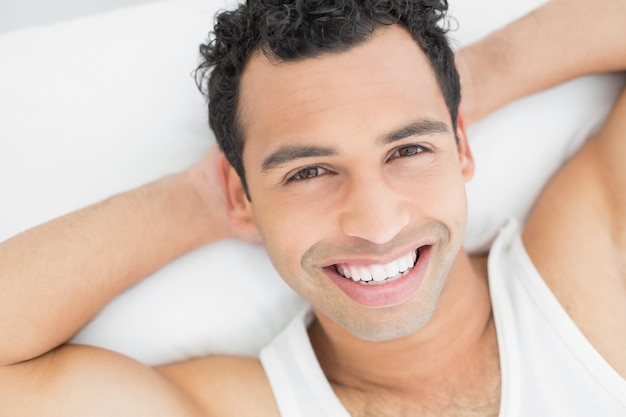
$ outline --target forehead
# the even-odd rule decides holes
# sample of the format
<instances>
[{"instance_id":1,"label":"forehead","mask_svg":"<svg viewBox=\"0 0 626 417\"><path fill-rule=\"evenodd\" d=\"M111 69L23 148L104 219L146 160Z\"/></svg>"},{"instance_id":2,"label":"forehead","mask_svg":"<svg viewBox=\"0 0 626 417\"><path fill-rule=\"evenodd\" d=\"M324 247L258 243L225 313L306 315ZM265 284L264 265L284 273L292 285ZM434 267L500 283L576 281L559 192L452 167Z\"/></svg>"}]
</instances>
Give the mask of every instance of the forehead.
<instances>
[{"instance_id":1,"label":"forehead","mask_svg":"<svg viewBox=\"0 0 626 417\"><path fill-rule=\"evenodd\" d=\"M273 147L293 143L301 145L322 141L347 143L351 137L377 137L413 121L423 119L440 120L449 124L449 114L430 64L419 46L404 28L392 26L377 30L369 41L344 52L290 62L273 62L260 53L253 56L243 74L240 87L239 117L245 139L244 152L244 164L247 154L260 155Z\"/></svg>"}]
</instances>

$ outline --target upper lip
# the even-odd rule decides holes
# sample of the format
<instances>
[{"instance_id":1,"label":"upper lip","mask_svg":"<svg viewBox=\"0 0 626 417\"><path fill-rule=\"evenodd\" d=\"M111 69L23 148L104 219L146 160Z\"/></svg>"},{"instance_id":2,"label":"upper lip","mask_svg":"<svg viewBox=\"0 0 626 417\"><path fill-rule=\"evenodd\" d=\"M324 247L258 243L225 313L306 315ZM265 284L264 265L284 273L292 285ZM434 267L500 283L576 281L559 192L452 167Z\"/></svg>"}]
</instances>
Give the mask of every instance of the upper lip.
<instances>
[{"instance_id":1,"label":"upper lip","mask_svg":"<svg viewBox=\"0 0 626 417\"><path fill-rule=\"evenodd\" d=\"M395 250L391 253L383 255L378 254L343 257L338 256L324 261L322 265L323 268L330 267L340 264L359 265L365 265L386 264L398 259L425 246L432 246L433 242L426 242L426 241L413 246Z\"/></svg>"}]
</instances>

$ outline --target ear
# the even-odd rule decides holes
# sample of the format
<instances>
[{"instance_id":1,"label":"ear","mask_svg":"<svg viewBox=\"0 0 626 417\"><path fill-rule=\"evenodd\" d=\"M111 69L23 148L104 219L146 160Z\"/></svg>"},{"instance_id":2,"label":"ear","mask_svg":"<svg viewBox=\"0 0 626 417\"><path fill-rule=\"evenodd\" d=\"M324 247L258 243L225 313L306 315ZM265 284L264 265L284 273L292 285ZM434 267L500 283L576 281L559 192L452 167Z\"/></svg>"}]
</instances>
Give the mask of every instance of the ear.
<instances>
[{"instance_id":1,"label":"ear","mask_svg":"<svg viewBox=\"0 0 626 417\"><path fill-rule=\"evenodd\" d=\"M467 182L473 178L475 166L474 161L468 141L466 132L464 119L462 114L459 110L457 121L457 127L458 145L457 145L460 163L463 176Z\"/></svg>"},{"instance_id":2,"label":"ear","mask_svg":"<svg viewBox=\"0 0 626 417\"><path fill-rule=\"evenodd\" d=\"M241 179L233 167L227 160L223 153L220 153L218 162L220 170L220 175L226 201L226 207L228 216L232 223L240 229L244 231L256 230L256 225L253 217L251 204L245 193Z\"/></svg>"}]
</instances>

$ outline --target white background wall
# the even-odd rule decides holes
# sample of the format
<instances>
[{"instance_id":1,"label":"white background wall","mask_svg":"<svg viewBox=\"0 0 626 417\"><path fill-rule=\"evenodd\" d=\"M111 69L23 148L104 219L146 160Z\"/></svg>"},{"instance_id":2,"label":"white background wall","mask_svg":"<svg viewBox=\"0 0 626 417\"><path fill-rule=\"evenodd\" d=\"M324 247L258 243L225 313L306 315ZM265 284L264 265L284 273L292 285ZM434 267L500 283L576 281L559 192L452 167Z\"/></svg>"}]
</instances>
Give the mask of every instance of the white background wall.
<instances>
[{"instance_id":1,"label":"white background wall","mask_svg":"<svg viewBox=\"0 0 626 417\"><path fill-rule=\"evenodd\" d=\"M0 33L2 33L21 28L30 26L53 23L85 15L97 13L131 5L149 2L154 0L0 0Z\"/></svg>"}]
</instances>

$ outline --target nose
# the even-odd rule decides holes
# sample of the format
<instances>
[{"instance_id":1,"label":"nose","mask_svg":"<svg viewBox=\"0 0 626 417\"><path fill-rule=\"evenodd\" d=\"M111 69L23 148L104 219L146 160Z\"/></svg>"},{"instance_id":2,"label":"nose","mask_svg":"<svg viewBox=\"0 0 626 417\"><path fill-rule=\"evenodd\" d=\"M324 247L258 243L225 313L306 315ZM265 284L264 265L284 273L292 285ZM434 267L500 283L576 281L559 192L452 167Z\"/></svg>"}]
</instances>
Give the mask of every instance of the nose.
<instances>
[{"instance_id":1,"label":"nose","mask_svg":"<svg viewBox=\"0 0 626 417\"><path fill-rule=\"evenodd\" d=\"M352 181L345 196L344 207L340 217L340 222L343 233L348 236L364 239L376 244L383 244L390 241L409 223L410 215L403 195L392 187L383 177L378 177L368 176Z\"/></svg>"}]
</instances>

